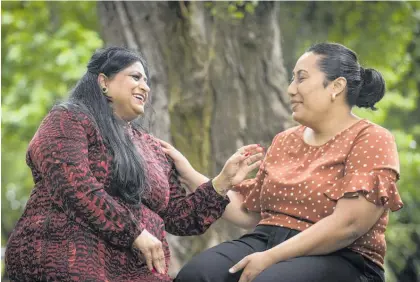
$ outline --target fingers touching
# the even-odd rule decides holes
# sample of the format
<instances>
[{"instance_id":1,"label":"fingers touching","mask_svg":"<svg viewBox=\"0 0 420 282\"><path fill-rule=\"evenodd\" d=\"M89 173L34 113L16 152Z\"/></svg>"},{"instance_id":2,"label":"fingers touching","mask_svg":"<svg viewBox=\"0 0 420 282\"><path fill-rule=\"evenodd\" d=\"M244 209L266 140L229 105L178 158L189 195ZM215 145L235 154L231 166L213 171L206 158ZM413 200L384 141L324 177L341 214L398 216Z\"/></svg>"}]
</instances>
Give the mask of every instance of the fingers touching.
<instances>
[{"instance_id":1,"label":"fingers touching","mask_svg":"<svg viewBox=\"0 0 420 282\"><path fill-rule=\"evenodd\" d=\"M160 241L146 230L143 231L136 239L133 244L133 246L141 251L145 258L147 266L151 272L156 269L158 273L164 274L166 270L165 256L163 250L162 242Z\"/></svg>"}]
</instances>

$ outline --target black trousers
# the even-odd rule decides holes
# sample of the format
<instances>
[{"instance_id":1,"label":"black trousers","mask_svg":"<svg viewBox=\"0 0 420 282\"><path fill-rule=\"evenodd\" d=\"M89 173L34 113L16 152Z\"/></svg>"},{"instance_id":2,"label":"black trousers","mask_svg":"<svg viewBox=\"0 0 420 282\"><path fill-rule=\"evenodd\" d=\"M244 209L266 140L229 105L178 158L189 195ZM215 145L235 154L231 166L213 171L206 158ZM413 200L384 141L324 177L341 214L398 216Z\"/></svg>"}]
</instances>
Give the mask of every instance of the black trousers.
<instances>
[{"instance_id":1,"label":"black trousers","mask_svg":"<svg viewBox=\"0 0 420 282\"><path fill-rule=\"evenodd\" d=\"M268 282L272 281L291 282L324 282L328 281L347 282L364 282L368 281L377 282L381 282L385 281L383 271L380 267L365 259L360 255L348 249L343 249L327 255L299 257L277 263L266 269L255 278L252 282ZM247 234L236 240L226 242L205 251L192 258L192 260L183 267L174 281L179 282L237 282L242 272L231 274L227 270L246 256L255 252L259 252L267 250L299 233L298 231L280 227L259 225L252 233Z\"/></svg>"}]
</instances>

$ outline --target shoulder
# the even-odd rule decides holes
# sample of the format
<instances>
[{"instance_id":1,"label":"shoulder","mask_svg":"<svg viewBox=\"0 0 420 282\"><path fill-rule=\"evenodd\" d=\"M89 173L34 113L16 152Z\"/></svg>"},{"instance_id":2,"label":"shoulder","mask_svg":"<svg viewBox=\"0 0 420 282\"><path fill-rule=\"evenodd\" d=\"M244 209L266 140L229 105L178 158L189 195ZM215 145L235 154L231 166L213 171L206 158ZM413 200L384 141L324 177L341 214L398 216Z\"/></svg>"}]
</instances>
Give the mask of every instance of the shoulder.
<instances>
[{"instance_id":1,"label":"shoulder","mask_svg":"<svg viewBox=\"0 0 420 282\"><path fill-rule=\"evenodd\" d=\"M360 126L360 128L354 132L355 136L352 142L351 150L349 153L349 160L353 162L357 159L358 161L363 162L368 165L372 163L375 167L390 168L398 172L399 170L399 162L398 151L394 136L392 135L390 131L383 127L369 121L364 120Z\"/></svg>"},{"instance_id":2,"label":"shoulder","mask_svg":"<svg viewBox=\"0 0 420 282\"><path fill-rule=\"evenodd\" d=\"M160 144L159 139L150 133L142 132L142 133L144 137L149 143L150 144L159 148L161 148L161 142Z\"/></svg>"},{"instance_id":3,"label":"shoulder","mask_svg":"<svg viewBox=\"0 0 420 282\"><path fill-rule=\"evenodd\" d=\"M63 103L61 104L56 105L50 110L50 114L56 116L66 118L86 125L90 124L94 124L94 121L90 116L87 109L83 106L74 104L67 103Z\"/></svg>"},{"instance_id":4,"label":"shoulder","mask_svg":"<svg viewBox=\"0 0 420 282\"><path fill-rule=\"evenodd\" d=\"M173 163L171 158L167 155L165 153L162 148L162 146L159 138L155 137L154 135L150 133L146 133L136 128L134 129L137 131L136 135L138 139L139 143L136 143L140 146L145 146L149 149L144 152L144 154L148 156L145 158L151 158L157 160L161 162L161 164L166 165L172 166Z\"/></svg>"},{"instance_id":5,"label":"shoulder","mask_svg":"<svg viewBox=\"0 0 420 282\"><path fill-rule=\"evenodd\" d=\"M136 132L136 135L139 140L143 140L143 144L147 144L155 153L163 153L161 144L159 139L152 134L150 133L145 132L137 128L134 128Z\"/></svg>"},{"instance_id":6,"label":"shoulder","mask_svg":"<svg viewBox=\"0 0 420 282\"><path fill-rule=\"evenodd\" d=\"M281 142L290 136L294 135L295 134L301 129L304 127L300 125L299 126L295 126L285 130L279 133L275 136L273 140L273 144L276 143Z\"/></svg>"},{"instance_id":7,"label":"shoulder","mask_svg":"<svg viewBox=\"0 0 420 282\"><path fill-rule=\"evenodd\" d=\"M42 132L50 132L54 131L56 133L61 132L66 135L71 134L76 131L78 132L85 131L87 135L95 135L98 131L96 124L92 118L80 107L75 105L61 104L53 106L46 116L44 118L38 130Z\"/></svg>"},{"instance_id":8,"label":"shoulder","mask_svg":"<svg viewBox=\"0 0 420 282\"><path fill-rule=\"evenodd\" d=\"M367 120L362 120L362 121L356 132L355 141L360 141L364 140L365 142L374 141L377 143L388 144L388 142L395 142L395 139L391 132L387 129L379 125Z\"/></svg>"}]
</instances>

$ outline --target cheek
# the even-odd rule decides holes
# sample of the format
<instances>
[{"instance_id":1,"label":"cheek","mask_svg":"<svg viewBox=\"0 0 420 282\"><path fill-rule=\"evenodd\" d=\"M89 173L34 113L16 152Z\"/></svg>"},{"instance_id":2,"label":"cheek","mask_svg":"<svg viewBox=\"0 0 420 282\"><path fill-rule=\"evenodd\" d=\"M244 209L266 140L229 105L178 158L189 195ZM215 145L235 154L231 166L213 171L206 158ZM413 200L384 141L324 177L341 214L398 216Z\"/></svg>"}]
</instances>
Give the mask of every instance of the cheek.
<instances>
[{"instance_id":1,"label":"cheek","mask_svg":"<svg viewBox=\"0 0 420 282\"><path fill-rule=\"evenodd\" d=\"M126 81L122 81L115 87L118 87L117 92L120 96L125 98L126 99L132 96L133 89L135 88L135 83L129 80L124 80Z\"/></svg>"},{"instance_id":2,"label":"cheek","mask_svg":"<svg viewBox=\"0 0 420 282\"><path fill-rule=\"evenodd\" d=\"M316 86L308 84L303 84L298 87L299 92L302 96L305 108L318 112L324 112L330 105L330 100L331 100L324 88L320 88Z\"/></svg>"},{"instance_id":3,"label":"cheek","mask_svg":"<svg viewBox=\"0 0 420 282\"><path fill-rule=\"evenodd\" d=\"M314 95L311 101L311 104L314 111L319 112L327 112L330 107L331 102L326 93L320 92L316 94L318 95Z\"/></svg>"},{"instance_id":4,"label":"cheek","mask_svg":"<svg viewBox=\"0 0 420 282\"><path fill-rule=\"evenodd\" d=\"M113 84L111 89L110 87L110 92L112 92L112 96L115 104L126 105L130 103L127 103L132 96L132 87L125 81L121 81L121 82Z\"/></svg>"}]
</instances>

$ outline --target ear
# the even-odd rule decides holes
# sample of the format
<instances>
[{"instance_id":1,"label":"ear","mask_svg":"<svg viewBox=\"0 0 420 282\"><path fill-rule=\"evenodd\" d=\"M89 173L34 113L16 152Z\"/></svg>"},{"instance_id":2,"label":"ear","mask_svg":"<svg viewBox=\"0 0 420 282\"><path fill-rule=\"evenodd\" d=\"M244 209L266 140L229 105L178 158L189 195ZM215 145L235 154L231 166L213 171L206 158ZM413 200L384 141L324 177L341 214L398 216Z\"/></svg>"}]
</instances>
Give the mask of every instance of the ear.
<instances>
[{"instance_id":1,"label":"ear","mask_svg":"<svg viewBox=\"0 0 420 282\"><path fill-rule=\"evenodd\" d=\"M107 88L108 87L108 83L109 79L108 78L105 74L101 73L98 76L98 83L101 89L103 88Z\"/></svg>"},{"instance_id":2,"label":"ear","mask_svg":"<svg viewBox=\"0 0 420 282\"><path fill-rule=\"evenodd\" d=\"M343 77L340 77L336 79L330 84L331 89L330 94L331 92L331 100L334 101L339 96L343 94L346 88L347 84L347 80Z\"/></svg>"}]
</instances>

